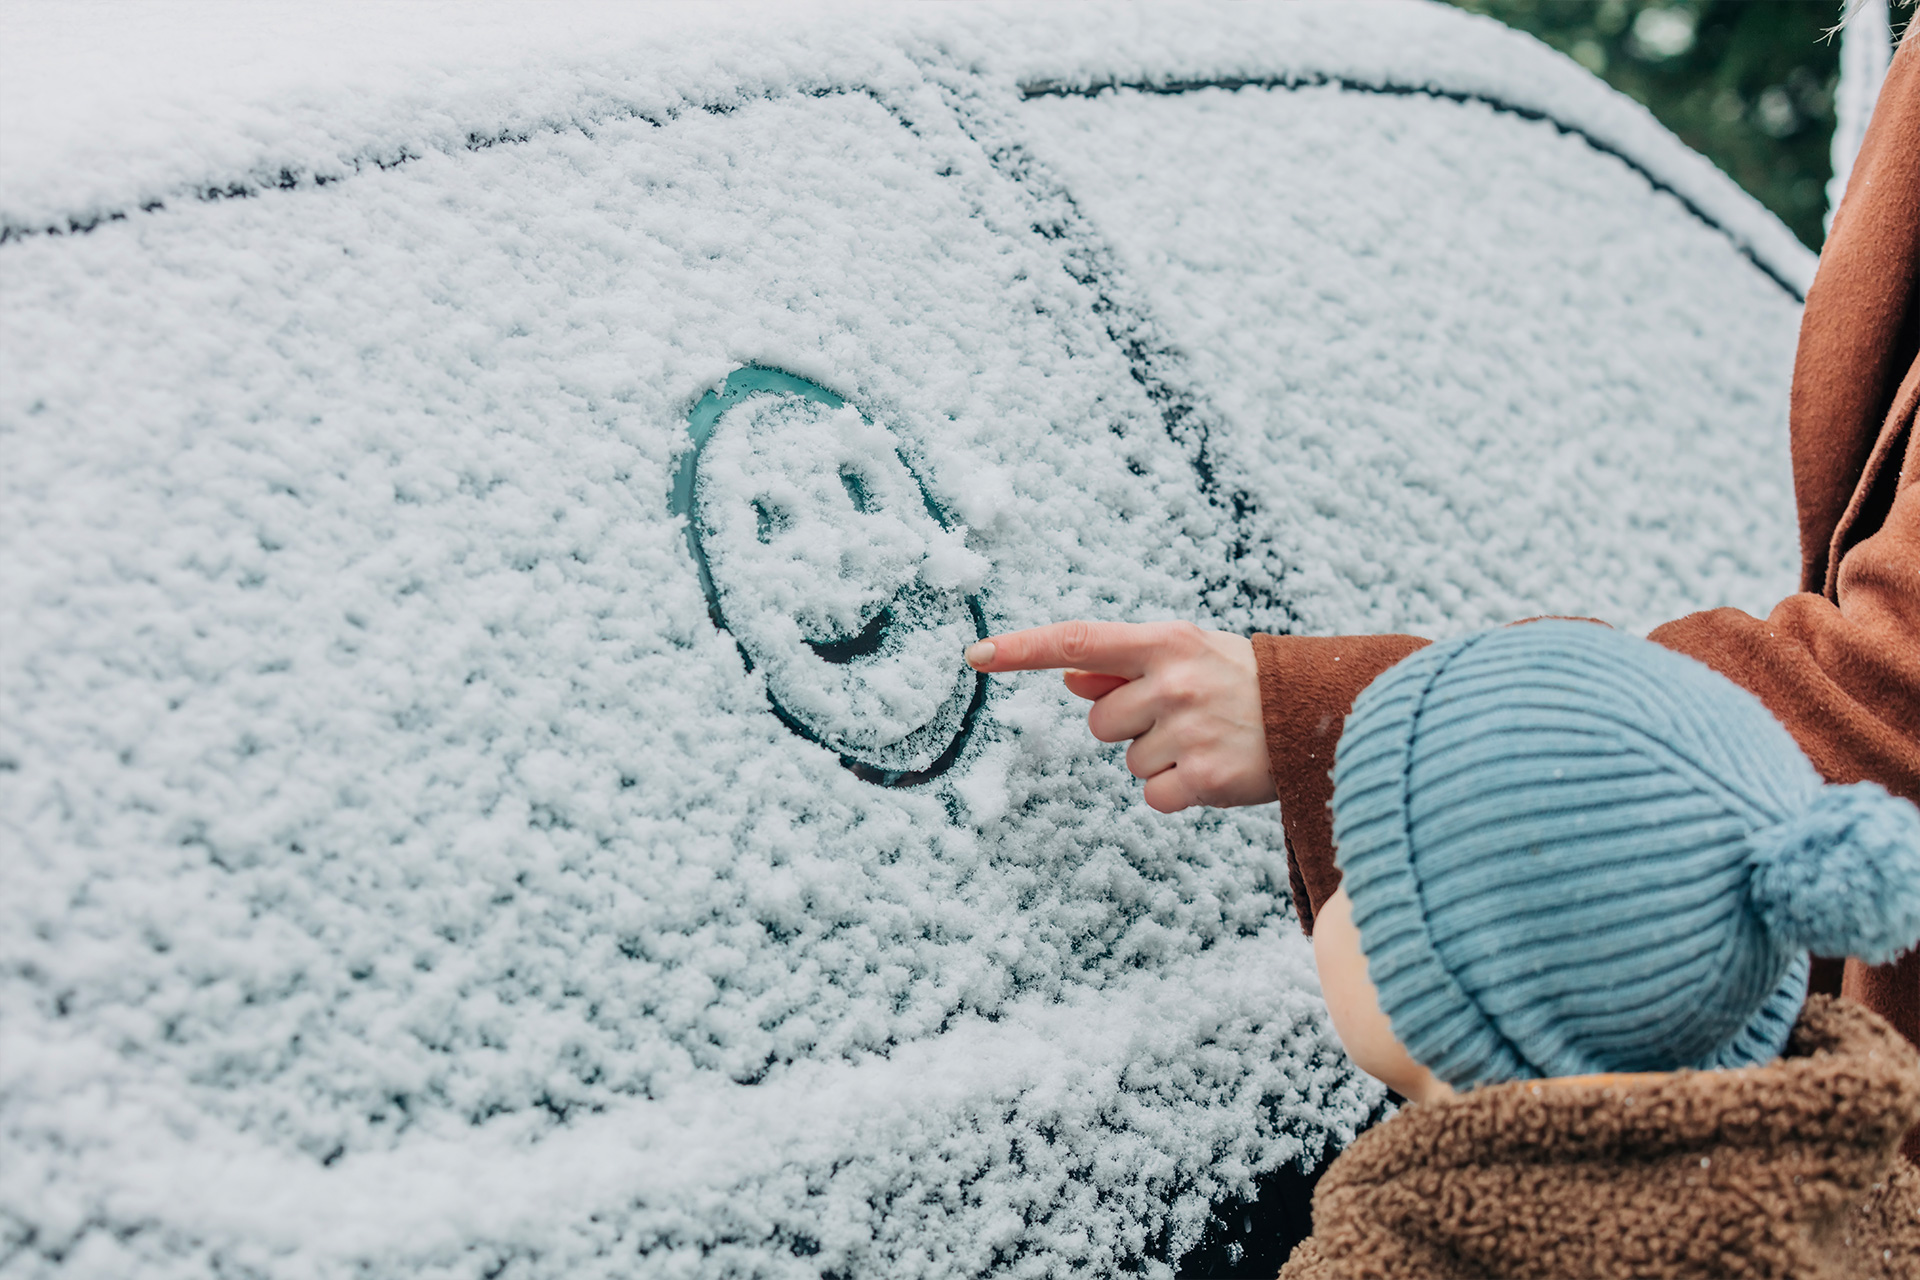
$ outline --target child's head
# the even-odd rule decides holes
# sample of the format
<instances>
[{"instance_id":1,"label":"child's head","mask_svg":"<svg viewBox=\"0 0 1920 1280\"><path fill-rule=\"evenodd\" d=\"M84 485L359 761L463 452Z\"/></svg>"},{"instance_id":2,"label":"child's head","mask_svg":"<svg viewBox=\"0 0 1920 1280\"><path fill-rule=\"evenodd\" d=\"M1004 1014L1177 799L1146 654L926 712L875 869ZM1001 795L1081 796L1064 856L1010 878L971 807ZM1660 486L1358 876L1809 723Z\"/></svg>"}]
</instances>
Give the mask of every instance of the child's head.
<instances>
[{"instance_id":1,"label":"child's head","mask_svg":"<svg viewBox=\"0 0 1920 1280\"><path fill-rule=\"evenodd\" d=\"M1333 810L1343 893L1316 922L1316 954L1337 1028L1362 1066L1413 1097L1423 1093L1426 1072L1455 1088L1521 1078L1750 1065L1778 1056L1804 997L1809 952L1883 961L1920 940L1920 811L1872 784L1826 787L1786 732L1756 699L1697 662L1600 625L1548 621L1468 636L1421 650L1379 678L1358 698L1337 749Z\"/></svg>"}]
</instances>

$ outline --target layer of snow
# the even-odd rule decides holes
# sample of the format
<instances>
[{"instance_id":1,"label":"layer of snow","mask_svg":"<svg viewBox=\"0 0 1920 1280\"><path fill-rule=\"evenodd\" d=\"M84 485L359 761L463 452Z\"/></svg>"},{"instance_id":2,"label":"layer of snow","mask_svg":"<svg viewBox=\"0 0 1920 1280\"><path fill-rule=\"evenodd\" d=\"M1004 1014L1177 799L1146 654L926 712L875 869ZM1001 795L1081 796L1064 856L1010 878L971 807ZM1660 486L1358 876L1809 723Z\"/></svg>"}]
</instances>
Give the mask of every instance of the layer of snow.
<instances>
[{"instance_id":1,"label":"layer of snow","mask_svg":"<svg viewBox=\"0 0 1920 1280\"><path fill-rule=\"evenodd\" d=\"M528 6L53 6L0 9L0 453L0 1267L28 1276L379 1276L1164 1274L1216 1202L1349 1139L1382 1098L1334 1049L1295 925L1272 811L1155 815L1055 681L998 680L958 763L924 787L878 787L781 723L781 705L848 751L913 753L948 730L972 600L995 630L1071 615L1331 629L1455 626L1569 606L1641 625L1682 606L1760 602L1791 584L1783 424L1793 299L1807 265L1758 206L1578 68L1492 25L1429 5L800 12ZM728 632L716 628L671 493L700 398L748 364L786 370L846 398L846 411L749 399L716 427L699 501ZM1238 78L1423 83L1543 111L1633 157L1637 170L1553 124L1442 97L1321 88L1023 98L1020 86ZM805 649L858 631L889 600L900 610L879 652L830 664Z\"/></svg>"},{"instance_id":2,"label":"layer of snow","mask_svg":"<svg viewBox=\"0 0 1920 1280\"><path fill-rule=\"evenodd\" d=\"M1303 631L1457 632L1539 613L1595 615L1641 630L1693 610L1727 603L1763 613L1791 587L1798 550L1786 429L1787 390L1800 306L1693 212L1585 139L1489 106L1326 87L1036 98L1022 109L1032 151L1060 178L1131 280L1248 457L1242 463L1288 602Z\"/></svg>"},{"instance_id":3,"label":"layer of snow","mask_svg":"<svg viewBox=\"0 0 1920 1280\"><path fill-rule=\"evenodd\" d=\"M678 1116L677 1095L701 1081L778 1082L811 1063L861 1062L1026 1002L1044 1006L1219 950L1229 971L1261 973L1266 1012L1250 1020L1244 990L1182 991L1212 1070L1119 1071L1066 1117L1029 1119L1011 1082L952 1111L903 1107L915 1126L981 1125L975 1197L918 1234L867 1205L952 1183L954 1154L901 1133L828 1126L801 1107L779 1107L722 1166L750 1170L721 1193L694 1182L608 1186L571 1216L510 1217L477 1200L452 1271L523 1253L557 1275L584 1253L708 1259L723 1245L805 1266L910 1269L908 1255L971 1243L1100 1267L1173 1218L1192 1237L1204 1200L1352 1129L1376 1098L1340 1061L1281 1052L1320 1041L1271 814L1161 818L1139 806L1116 752L1090 741L1056 683L1014 685L952 785L890 792L861 781L768 715L764 682L712 623L667 498L693 401L749 359L801 372L901 426L937 500L966 523L998 627L1070 612L1195 616L1200 569L1225 557L1191 477L1074 284L1016 219L1009 194L951 124L929 140L863 95L761 102L660 127L637 121L361 175L352 186L164 211L88 235L7 245L8 452L5 814L20 846L8 866L5 1201L47 1257L123 1232L150 1266L181 1248L187 1269L270 1247L227 1216L224 1185L196 1178L141 1196L112 1096L214 1145L246 1182L303 1159L348 1197L389 1206L371 1234L279 1237L289 1268L363 1259L408 1274L443 1257L435 1205L385 1195L377 1155L586 1130L623 1108ZM1049 1131L1055 1156L993 1154ZM1033 1204L1034 1229L986 1231Z\"/></svg>"},{"instance_id":4,"label":"layer of snow","mask_svg":"<svg viewBox=\"0 0 1920 1280\"><path fill-rule=\"evenodd\" d=\"M1326 0L1282 6L1109 6L949 5L934 13L868 4L734 4L429 0L403 5L344 0L323 7L249 0L187 0L160 6L129 0L9 0L0 7L0 117L8 120L8 146L0 152L0 227L25 228L87 221L193 193L336 175L425 150L453 150L538 129L576 129L602 119L732 102L744 95L850 85L895 89L917 79L914 61L958 65L998 86L1173 82L1200 79L1328 79L1487 97L1554 119L1630 156L1804 293L1814 258L1777 219L1633 103L1542 45L1493 21L1420 0Z\"/></svg>"}]
</instances>

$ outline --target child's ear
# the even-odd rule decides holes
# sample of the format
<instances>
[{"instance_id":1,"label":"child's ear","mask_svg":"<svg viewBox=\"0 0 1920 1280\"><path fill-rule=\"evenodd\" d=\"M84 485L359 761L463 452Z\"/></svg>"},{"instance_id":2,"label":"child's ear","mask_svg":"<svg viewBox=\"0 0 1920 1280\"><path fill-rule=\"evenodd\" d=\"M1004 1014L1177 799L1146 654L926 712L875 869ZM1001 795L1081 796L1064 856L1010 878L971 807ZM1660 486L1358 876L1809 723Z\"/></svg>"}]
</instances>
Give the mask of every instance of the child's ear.
<instances>
[{"instance_id":1,"label":"child's ear","mask_svg":"<svg viewBox=\"0 0 1920 1280\"><path fill-rule=\"evenodd\" d=\"M1417 1103L1452 1095L1453 1090L1412 1058L1394 1034L1369 976L1358 929L1353 920L1351 903L1343 886L1325 901L1316 917L1312 942L1324 1000L1341 1043L1355 1064L1396 1093Z\"/></svg>"}]
</instances>

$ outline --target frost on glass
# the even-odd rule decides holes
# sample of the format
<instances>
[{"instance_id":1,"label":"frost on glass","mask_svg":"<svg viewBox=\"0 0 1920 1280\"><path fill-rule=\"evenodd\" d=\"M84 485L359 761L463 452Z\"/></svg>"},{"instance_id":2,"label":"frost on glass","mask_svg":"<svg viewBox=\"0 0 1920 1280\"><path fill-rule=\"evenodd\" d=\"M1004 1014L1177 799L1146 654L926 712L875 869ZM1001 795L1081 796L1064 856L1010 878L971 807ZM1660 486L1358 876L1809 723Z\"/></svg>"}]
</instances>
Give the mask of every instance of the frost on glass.
<instances>
[{"instance_id":1,"label":"frost on glass","mask_svg":"<svg viewBox=\"0 0 1920 1280\"><path fill-rule=\"evenodd\" d=\"M1158 815L1055 678L994 679L946 769L967 637L1070 617L1430 631L1556 609L1657 621L1662 610L1761 597L1791 558L1780 416L1793 305L1643 179L1550 124L1430 97L1319 90L1020 100L1006 67L1047 59L1099 81L1134 67L1371 77L1376 52L1410 81L1536 82L1547 106L1588 81L1435 6L1407 6L1388 42L1365 5L1209 10L1170 46L1132 10L1043 30L985 15L979 62L947 10L909 58L871 23L544 54L519 48L501 72L394 76L395 98L338 85L306 107L200 117L110 112L171 177L151 209L131 186L91 232L0 243L0 1172L0 1271L67 1277L764 1277L1168 1274L1217 1206L1347 1143L1383 1102L1326 1028L1272 809ZM84 149L35 169L47 182L118 183ZM247 175L289 144L319 168Z\"/></svg>"},{"instance_id":2,"label":"frost on glass","mask_svg":"<svg viewBox=\"0 0 1920 1280\"><path fill-rule=\"evenodd\" d=\"M12 450L0 508L7 660L0 672L0 815L18 852L0 863L0 1212L32 1274L517 1277L1166 1273L1220 1202L1348 1142L1382 1097L1337 1051L1293 915L1274 812L1155 814L1055 677L990 682L963 753L921 785L879 786L845 762L915 768L950 730L969 636L1067 617L1212 619L1201 585L1231 559L1218 512L1026 196L931 95L895 112L864 93L742 100L659 123L625 116L296 190L159 211L81 235L0 245L0 412ZM720 415L677 504L696 409L747 369L784 371L790 388L741 395Z\"/></svg>"},{"instance_id":3,"label":"frost on glass","mask_svg":"<svg viewBox=\"0 0 1920 1280\"><path fill-rule=\"evenodd\" d=\"M1490 104L1330 84L1034 97L1020 108L1029 146L1071 191L1089 226L1113 251L1226 423L1217 448L1234 451L1260 510L1258 535L1284 565L1282 591L1306 632L1412 631L1431 636L1543 614L1578 614L1642 630L1696 609L1728 604L1763 613L1794 587L1798 564L1785 409L1801 305L1723 230L1575 131Z\"/></svg>"}]
</instances>

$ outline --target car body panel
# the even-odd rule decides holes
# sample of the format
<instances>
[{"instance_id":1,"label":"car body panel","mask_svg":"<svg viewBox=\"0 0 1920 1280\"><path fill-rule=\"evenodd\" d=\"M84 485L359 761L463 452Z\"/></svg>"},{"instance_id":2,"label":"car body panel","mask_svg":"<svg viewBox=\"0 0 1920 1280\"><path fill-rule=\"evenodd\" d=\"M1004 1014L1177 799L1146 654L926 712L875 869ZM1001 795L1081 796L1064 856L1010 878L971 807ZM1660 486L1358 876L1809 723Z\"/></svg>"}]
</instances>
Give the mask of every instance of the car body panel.
<instances>
[{"instance_id":1,"label":"car body panel","mask_svg":"<svg viewBox=\"0 0 1920 1280\"><path fill-rule=\"evenodd\" d=\"M545 26L506 6L436 47L430 14L392 15L395 51L362 50L286 7L196 37L261 58L232 85L192 79L205 48L133 77L151 107L118 130L113 67L141 42L102 26L98 53L36 46L98 89L0 164L0 437L6 440L0 782L5 861L4 1246L35 1272L471 1275L927 1275L1172 1269L1225 1206L1323 1161L1381 1111L1384 1094L1337 1053L1291 911L1274 812L1154 814L1054 680L973 682L946 638L1075 615L1313 631L1385 625L1445 630L1589 599L1636 624L1672 604L1757 601L1786 577L1779 531L1727 496L1778 488L1795 259L1751 205L1565 64L1456 14L1306 6L1260 12L1105 10L1107 31L1010 11L664 14L660 31L609 7ZM1490 51L1516 99L1553 105L1635 164L1545 123L1438 96L1223 88L1224 78L1464 77ZM1385 192L1354 155L1427 158L1467 120L1458 156L1496 147L1499 183L1450 166ZM958 707L947 688L983 692L953 755L912 739ZM735 389L702 490L692 424ZM1273 187L1260 201L1210 190L1225 165ZM293 83L300 35L336 80ZM827 678L870 717L842 717L805 682ZM1552 200L1599 206L1593 220L1556 228ZM782 518L811 540L773 554Z\"/></svg>"}]
</instances>

